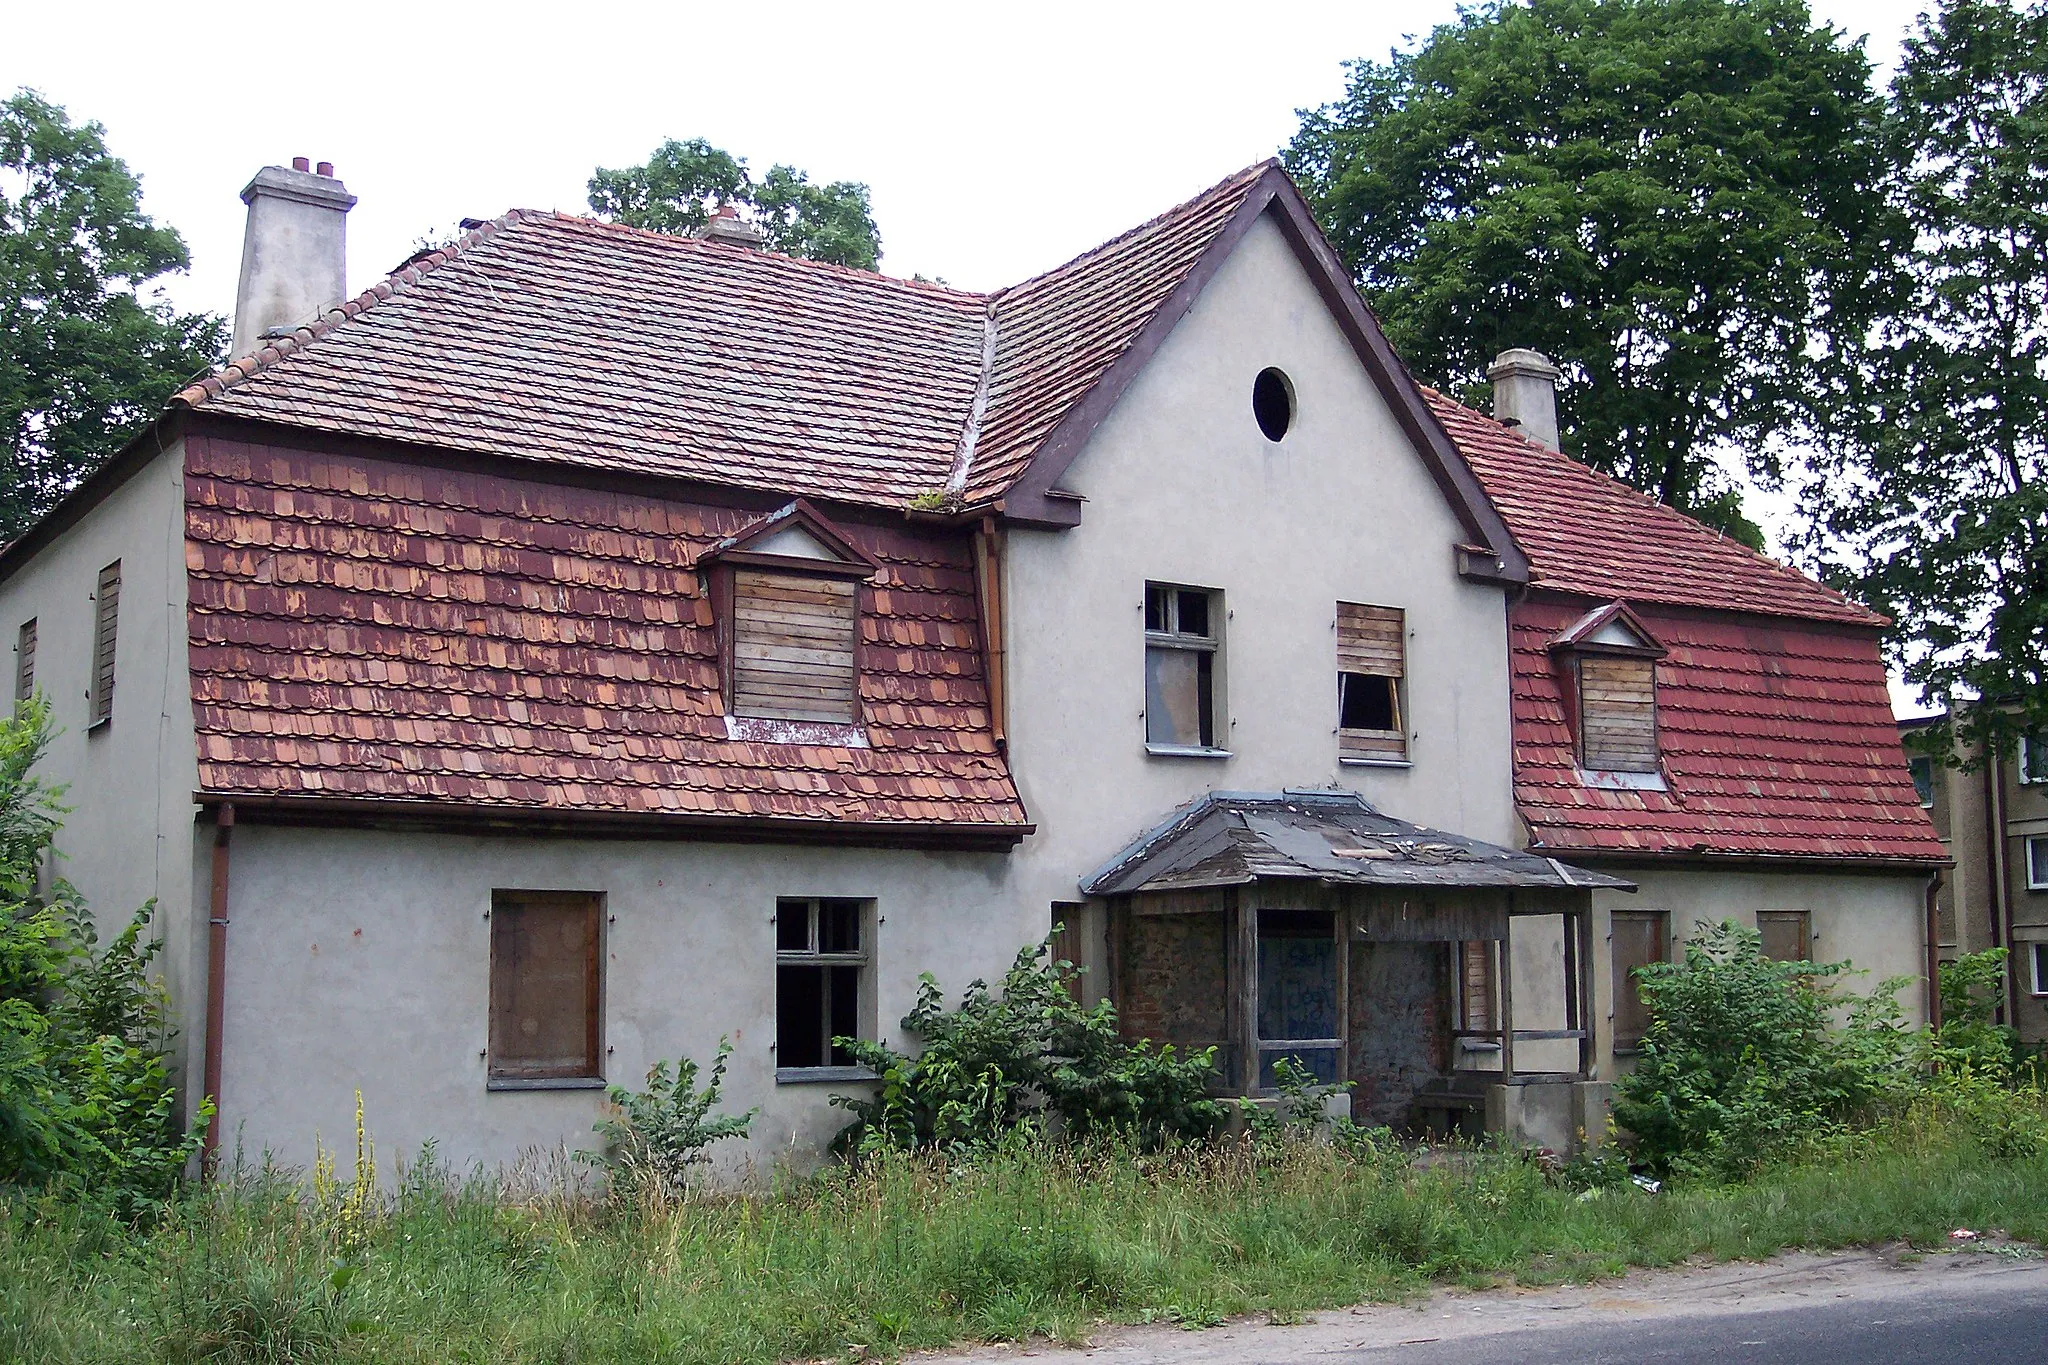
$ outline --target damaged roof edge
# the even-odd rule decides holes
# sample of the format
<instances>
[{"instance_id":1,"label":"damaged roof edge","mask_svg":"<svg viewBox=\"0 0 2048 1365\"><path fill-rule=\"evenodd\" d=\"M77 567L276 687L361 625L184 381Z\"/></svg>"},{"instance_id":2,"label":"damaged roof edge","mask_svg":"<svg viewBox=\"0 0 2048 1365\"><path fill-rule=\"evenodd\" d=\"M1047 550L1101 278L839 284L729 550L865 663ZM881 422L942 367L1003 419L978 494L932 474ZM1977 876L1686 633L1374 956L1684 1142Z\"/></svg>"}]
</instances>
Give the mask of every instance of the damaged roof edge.
<instances>
[{"instance_id":1,"label":"damaged roof edge","mask_svg":"<svg viewBox=\"0 0 2048 1365\"><path fill-rule=\"evenodd\" d=\"M1470 887L1635 890L1625 878L1563 865L1554 858L1420 826L1383 814L1358 794L1342 789L1290 789L1279 792L1210 792L1178 808L1079 883L1084 895L1119 895L1170 882L1173 886L1242 884L1264 878L1307 878L1338 886Z\"/></svg>"}]
</instances>

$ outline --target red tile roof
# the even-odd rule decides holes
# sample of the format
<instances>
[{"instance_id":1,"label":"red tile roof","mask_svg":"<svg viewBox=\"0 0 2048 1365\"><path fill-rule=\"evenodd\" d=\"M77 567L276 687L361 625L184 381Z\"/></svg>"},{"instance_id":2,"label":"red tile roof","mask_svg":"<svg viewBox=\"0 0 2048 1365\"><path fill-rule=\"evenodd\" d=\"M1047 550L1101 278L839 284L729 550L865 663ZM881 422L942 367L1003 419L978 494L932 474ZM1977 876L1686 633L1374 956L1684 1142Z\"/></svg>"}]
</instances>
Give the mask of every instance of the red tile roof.
<instances>
[{"instance_id":1,"label":"red tile roof","mask_svg":"<svg viewBox=\"0 0 2048 1365\"><path fill-rule=\"evenodd\" d=\"M761 744L726 738L713 614L692 567L696 555L761 514L740 510L191 435L186 444L189 649L201 789L214 795L428 801L536 811L848 822L1023 832L1025 814L992 734L965 533L841 524L880 570L862 590L861 685L869 749L831 742Z\"/></svg>"},{"instance_id":2,"label":"red tile roof","mask_svg":"<svg viewBox=\"0 0 2048 1365\"><path fill-rule=\"evenodd\" d=\"M1491 419L1436 392L1424 392L1531 563L1533 584L1607 601L1656 602L1718 610L1882 626L1885 619L1802 574L1712 530L1636 490L1569 457L1536 444Z\"/></svg>"},{"instance_id":3,"label":"red tile roof","mask_svg":"<svg viewBox=\"0 0 2048 1365\"><path fill-rule=\"evenodd\" d=\"M1515 797L1535 846L1563 853L1935 861L1946 856L1911 785L1893 718L1877 632L1884 618L1628 487L1434 392L1427 396L1529 558L1535 595L1510 607ZM1623 600L1668 653L1656 663L1659 740L1666 791L1614 790L1588 783L1577 768L1563 676L1549 646L1592 606Z\"/></svg>"},{"instance_id":4,"label":"red tile roof","mask_svg":"<svg viewBox=\"0 0 2048 1365\"><path fill-rule=\"evenodd\" d=\"M1128 346L1237 210L1271 162L1248 168L1119 238L1020 285L986 296L733 246L550 213L515 211L409 266L320 320L183 390L173 401L189 408L318 430L892 507L949 491L990 500L1021 473L1039 443Z\"/></svg>"},{"instance_id":5,"label":"red tile roof","mask_svg":"<svg viewBox=\"0 0 2048 1365\"><path fill-rule=\"evenodd\" d=\"M1739 618L1636 604L1637 614L1669 652L1656 663L1658 736L1667 791L1606 790L1585 782L1576 765L1563 676L1554 665L1550 642L1584 613L1585 601L1543 595L1518 603L1510 611L1515 800L1535 846L1555 852L1870 860L1939 860L1946 856L1912 787L1892 713L1875 635L1862 629L1759 617Z\"/></svg>"}]
</instances>

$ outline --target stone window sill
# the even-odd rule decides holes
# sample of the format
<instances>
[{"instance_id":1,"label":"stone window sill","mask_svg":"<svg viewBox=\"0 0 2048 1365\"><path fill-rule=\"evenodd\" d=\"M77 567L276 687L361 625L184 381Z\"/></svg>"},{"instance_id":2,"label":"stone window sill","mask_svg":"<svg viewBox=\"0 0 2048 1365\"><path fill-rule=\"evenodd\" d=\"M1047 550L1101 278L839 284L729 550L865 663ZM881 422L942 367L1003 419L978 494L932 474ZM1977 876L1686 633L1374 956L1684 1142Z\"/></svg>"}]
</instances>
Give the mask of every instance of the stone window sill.
<instances>
[{"instance_id":1,"label":"stone window sill","mask_svg":"<svg viewBox=\"0 0 2048 1365\"><path fill-rule=\"evenodd\" d=\"M878 1075L866 1066L849 1066L801 1067L777 1067L775 1073L775 1080L778 1085L797 1084L874 1081L879 1079Z\"/></svg>"},{"instance_id":2,"label":"stone window sill","mask_svg":"<svg viewBox=\"0 0 2048 1365\"><path fill-rule=\"evenodd\" d=\"M530 1077L494 1076L487 1079L486 1088L490 1091L592 1090L608 1089L609 1082L601 1077Z\"/></svg>"},{"instance_id":3,"label":"stone window sill","mask_svg":"<svg viewBox=\"0 0 2048 1365\"><path fill-rule=\"evenodd\" d=\"M1203 759L1228 759L1234 756L1231 750L1211 747L1158 744L1148 742L1145 747L1149 756Z\"/></svg>"}]
</instances>

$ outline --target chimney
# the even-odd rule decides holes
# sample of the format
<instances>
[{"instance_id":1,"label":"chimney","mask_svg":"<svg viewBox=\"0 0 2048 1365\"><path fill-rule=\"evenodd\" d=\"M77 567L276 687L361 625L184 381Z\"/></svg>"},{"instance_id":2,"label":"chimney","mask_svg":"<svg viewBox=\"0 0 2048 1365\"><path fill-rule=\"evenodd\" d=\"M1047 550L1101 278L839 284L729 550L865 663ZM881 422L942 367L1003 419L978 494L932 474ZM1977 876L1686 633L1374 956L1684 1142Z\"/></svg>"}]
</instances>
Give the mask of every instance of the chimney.
<instances>
[{"instance_id":1,"label":"chimney","mask_svg":"<svg viewBox=\"0 0 2048 1365\"><path fill-rule=\"evenodd\" d=\"M332 174L332 163L319 162L317 171L308 169L308 158L300 157L290 167L263 167L241 193L248 212L234 323L233 354L240 357L259 349L266 331L301 327L346 298L345 259L345 218L357 201Z\"/></svg>"},{"instance_id":2,"label":"chimney","mask_svg":"<svg viewBox=\"0 0 2048 1365\"><path fill-rule=\"evenodd\" d=\"M707 223L693 234L699 239L757 249L763 247L766 241L766 231L758 225L740 218L735 207L728 203L722 203Z\"/></svg>"},{"instance_id":3,"label":"chimney","mask_svg":"<svg viewBox=\"0 0 2048 1365\"><path fill-rule=\"evenodd\" d=\"M1493 415L1499 422L1514 427L1529 440L1553 450L1560 450L1556 405L1556 387L1562 371L1543 354L1532 349L1516 348L1500 353L1486 372L1493 391Z\"/></svg>"}]
</instances>

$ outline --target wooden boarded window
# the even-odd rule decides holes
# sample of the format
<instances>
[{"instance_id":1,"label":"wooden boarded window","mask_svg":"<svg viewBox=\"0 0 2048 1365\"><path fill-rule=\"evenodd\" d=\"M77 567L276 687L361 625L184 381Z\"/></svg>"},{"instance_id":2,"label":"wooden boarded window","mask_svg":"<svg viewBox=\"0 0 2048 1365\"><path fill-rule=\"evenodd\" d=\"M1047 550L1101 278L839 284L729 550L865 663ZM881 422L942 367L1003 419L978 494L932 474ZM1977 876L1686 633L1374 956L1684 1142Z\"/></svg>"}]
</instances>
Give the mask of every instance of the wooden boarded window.
<instances>
[{"instance_id":1,"label":"wooden boarded window","mask_svg":"<svg viewBox=\"0 0 2048 1365\"><path fill-rule=\"evenodd\" d=\"M1405 670L1405 618L1402 609L1341 602L1337 604L1339 758L1357 761L1406 761L1407 753L1401 691Z\"/></svg>"},{"instance_id":2,"label":"wooden boarded window","mask_svg":"<svg viewBox=\"0 0 2048 1365\"><path fill-rule=\"evenodd\" d=\"M37 632L37 623L34 617L20 625L18 636L15 699L18 704L33 698L35 683L35 663Z\"/></svg>"},{"instance_id":3,"label":"wooden boarded window","mask_svg":"<svg viewBox=\"0 0 2048 1365\"><path fill-rule=\"evenodd\" d=\"M100 570L95 595L95 619L92 666L89 682L89 726L97 726L110 721L113 711L118 610L121 577L119 560Z\"/></svg>"},{"instance_id":4,"label":"wooden boarded window","mask_svg":"<svg viewBox=\"0 0 2048 1365\"><path fill-rule=\"evenodd\" d=\"M1776 962L1802 962L1811 960L1811 930L1809 912L1801 910L1769 910L1756 913L1757 927L1761 936L1763 956Z\"/></svg>"},{"instance_id":5,"label":"wooden boarded window","mask_svg":"<svg viewBox=\"0 0 2048 1365\"><path fill-rule=\"evenodd\" d=\"M1459 943L1459 989L1461 1032L1482 1035L1498 1034L1496 970L1496 942L1488 940L1469 940Z\"/></svg>"},{"instance_id":6,"label":"wooden boarded window","mask_svg":"<svg viewBox=\"0 0 2048 1365\"><path fill-rule=\"evenodd\" d=\"M858 620L858 583L846 579L739 569L734 574L733 714L738 716L846 724L857 723L860 713L856 659Z\"/></svg>"},{"instance_id":7,"label":"wooden boarded window","mask_svg":"<svg viewBox=\"0 0 2048 1365\"><path fill-rule=\"evenodd\" d=\"M489 1071L490 1080L514 1082L600 1078L600 966L602 898L593 892L494 891L491 920Z\"/></svg>"},{"instance_id":8,"label":"wooden boarded window","mask_svg":"<svg viewBox=\"0 0 2048 1365\"><path fill-rule=\"evenodd\" d=\"M1647 657L1585 654L1578 659L1581 765L1589 771L1654 772L1659 768L1655 699L1655 660Z\"/></svg>"},{"instance_id":9,"label":"wooden boarded window","mask_svg":"<svg viewBox=\"0 0 2048 1365\"><path fill-rule=\"evenodd\" d=\"M1661 911L1617 911L1611 915L1611 948L1613 1000L1613 1044L1616 1051L1635 1051L1649 1030L1650 1016L1641 994L1635 969L1668 960L1669 946L1668 914Z\"/></svg>"}]
</instances>

